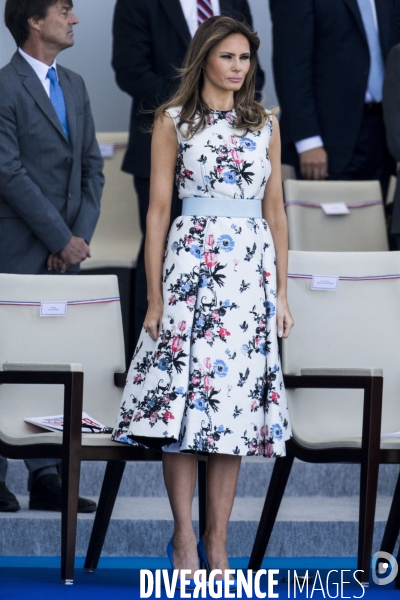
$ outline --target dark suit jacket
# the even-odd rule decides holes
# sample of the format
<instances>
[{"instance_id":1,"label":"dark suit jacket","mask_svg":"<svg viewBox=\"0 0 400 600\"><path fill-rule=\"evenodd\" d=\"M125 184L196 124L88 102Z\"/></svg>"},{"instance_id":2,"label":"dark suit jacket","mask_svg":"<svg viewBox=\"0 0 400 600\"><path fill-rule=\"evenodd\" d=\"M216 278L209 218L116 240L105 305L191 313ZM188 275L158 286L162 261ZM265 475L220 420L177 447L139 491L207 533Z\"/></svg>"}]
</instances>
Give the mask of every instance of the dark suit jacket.
<instances>
[{"instance_id":1,"label":"dark suit jacket","mask_svg":"<svg viewBox=\"0 0 400 600\"><path fill-rule=\"evenodd\" d=\"M83 237L89 244L99 216L100 201L104 179L102 173L103 162L95 136L95 131L87 92L82 77L58 65L57 70L65 99L70 136L70 143L66 138L59 120L42 84L35 72L24 58L17 51L10 62L0 72L0 272L30 274L47 272L45 263L49 253L58 253L68 242L72 235Z\"/></svg>"},{"instance_id":2,"label":"dark suit jacket","mask_svg":"<svg viewBox=\"0 0 400 600\"><path fill-rule=\"evenodd\" d=\"M131 117L129 145L123 165L123 170L141 177L150 177L150 155L151 135L142 131L151 128L151 117L138 113L139 107L154 109L167 99L177 84L177 67L181 68L191 37L179 0L117 0L114 17L113 32L114 39L112 64L116 74L116 80L120 88L133 98ZM220 0L221 14L244 20L252 27L252 20L247 0ZM259 67L256 89L261 91L264 81L264 74Z\"/></svg>"},{"instance_id":3,"label":"dark suit jacket","mask_svg":"<svg viewBox=\"0 0 400 600\"><path fill-rule=\"evenodd\" d=\"M370 60L366 36L357 0L269 0L273 27L273 63L276 88L281 110L282 161L294 165L298 163L294 142L313 136L321 136L328 154L330 176L338 176L350 161L356 142L363 113L363 106L367 86ZM400 0L375 0L382 53L385 61L391 47L400 41Z\"/></svg>"},{"instance_id":4,"label":"dark suit jacket","mask_svg":"<svg viewBox=\"0 0 400 600\"><path fill-rule=\"evenodd\" d=\"M398 163L400 162L400 43L390 51L387 61L385 78L383 90L383 106L386 131L386 136L389 150L391 154ZM391 234L400 235L400 181L398 177L392 213Z\"/></svg>"}]
</instances>

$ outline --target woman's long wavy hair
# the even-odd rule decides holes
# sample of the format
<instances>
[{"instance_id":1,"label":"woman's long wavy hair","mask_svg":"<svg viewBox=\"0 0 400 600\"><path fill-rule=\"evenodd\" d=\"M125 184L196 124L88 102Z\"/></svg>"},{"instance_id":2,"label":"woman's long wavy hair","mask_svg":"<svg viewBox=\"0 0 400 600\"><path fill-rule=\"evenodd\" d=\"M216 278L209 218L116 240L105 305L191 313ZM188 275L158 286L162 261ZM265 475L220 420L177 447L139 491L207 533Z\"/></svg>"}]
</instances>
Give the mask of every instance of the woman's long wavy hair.
<instances>
[{"instance_id":1,"label":"woman's long wavy hair","mask_svg":"<svg viewBox=\"0 0 400 600\"><path fill-rule=\"evenodd\" d=\"M164 114L167 109L174 107L182 107L178 126L184 138L189 138L203 130L207 125L210 109L202 98L202 90L204 82L203 67L211 50L229 35L236 34L241 34L248 40L250 47L250 67L242 86L234 95L234 107L237 115L233 124L235 128L254 131L261 130L270 117L264 107L254 99L257 64L257 53L260 43L258 36L246 24L226 16L215 16L208 19L199 27L192 40L185 58L183 67L180 71L181 81L178 89L171 98L157 109L155 114L156 118Z\"/></svg>"}]
</instances>

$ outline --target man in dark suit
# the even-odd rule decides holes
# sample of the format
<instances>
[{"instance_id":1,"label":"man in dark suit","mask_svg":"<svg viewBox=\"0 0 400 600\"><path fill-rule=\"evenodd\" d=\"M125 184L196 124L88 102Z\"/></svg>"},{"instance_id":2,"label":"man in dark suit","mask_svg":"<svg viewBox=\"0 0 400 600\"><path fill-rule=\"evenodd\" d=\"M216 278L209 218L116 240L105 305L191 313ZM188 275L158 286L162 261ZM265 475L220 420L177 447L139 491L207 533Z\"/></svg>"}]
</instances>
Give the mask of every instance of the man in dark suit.
<instances>
[{"instance_id":1,"label":"man in dark suit","mask_svg":"<svg viewBox=\"0 0 400 600\"><path fill-rule=\"evenodd\" d=\"M80 76L56 64L56 56L60 51L73 45L73 26L79 21L72 11L72 0L7 0L5 8L5 21L19 48L9 63L0 72L0 273L38 274L62 272L77 273L80 262L90 255L89 244L99 216L101 194L104 181L102 171L103 163L95 137L94 125L85 84ZM61 510L61 481L57 471L57 460L25 460L29 471L30 509ZM7 462L0 456L0 511L19 510L18 501L5 485ZM79 498L79 512L93 512L97 506L90 500Z\"/></svg>"},{"instance_id":2,"label":"man in dark suit","mask_svg":"<svg viewBox=\"0 0 400 600\"><path fill-rule=\"evenodd\" d=\"M273 62L276 88L281 108L282 161L295 166L305 179L380 179L385 195L392 166L386 146L382 113L382 87L385 61L391 47L400 41L399 0L269 0L273 27Z\"/></svg>"},{"instance_id":3,"label":"man in dark suit","mask_svg":"<svg viewBox=\"0 0 400 600\"><path fill-rule=\"evenodd\" d=\"M114 39L112 64L116 74L116 80L120 88L133 98L131 116L129 145L124 159L123 170L134 175L134 182L139 202L141 228L144 235L146 228L146 217L149 200L151 130L152 119L151 115L140 112L140 108L151 110L157 107L169 97L179 82L177 69L181 67L189 44L199 24L209 16L220 14L243 20L252 26L252 19L247 0L117 0L114 17L113 32ZM147 293L144 260L144 240L143 240L136 268L135 303L135 336L139 336L147 309ZM175 189L171 211L171 221L181 214L179 200ZM264 72L258 67L256 89L261 92L264 82Z\"/></svg>"}]
</instances>

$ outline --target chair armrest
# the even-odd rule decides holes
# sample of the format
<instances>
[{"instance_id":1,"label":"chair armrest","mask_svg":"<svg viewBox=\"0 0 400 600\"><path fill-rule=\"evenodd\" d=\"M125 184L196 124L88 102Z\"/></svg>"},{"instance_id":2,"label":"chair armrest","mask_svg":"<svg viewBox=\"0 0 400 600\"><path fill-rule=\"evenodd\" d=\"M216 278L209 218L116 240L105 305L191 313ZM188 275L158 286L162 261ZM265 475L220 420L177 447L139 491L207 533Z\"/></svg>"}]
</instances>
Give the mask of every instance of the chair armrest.
<instances>
[{"instance_id":1,"label":"chair armrest","mask_svg":"<svg viewBox=\"0 0 400 600\"><path fill-rule=\"evenodd\" d=\"M76 363L4 363L0 368L0 370L5 371L18 371L53 372L55 371L60 372L83 372L83 368L82 364Z\"/></svg>"},{"instance_id":2,"label":"chair armrest","mask_svg":"<svg viewBox=\"0 0 400 600\"><path fill-rule=\"evenodd\" d=\"M341 368L321 367L311 367L309 368L302 368L300 372L302 376L310 375L329 376L342 376L383 377L383 370L376 368L349 368L345 367Z\"/></svg>"},{"instance_id":3,"label":"chair armrest","mask_svg":"<svg viewBox=\"0 0 400 600\"><path fill-rule=\"evenodd\" d=\"M114 382L116 387L120 388L124 388L126 384L127 378L127 372L123 373L115 373L114 376Z\"/></svg>"}]
</instances>

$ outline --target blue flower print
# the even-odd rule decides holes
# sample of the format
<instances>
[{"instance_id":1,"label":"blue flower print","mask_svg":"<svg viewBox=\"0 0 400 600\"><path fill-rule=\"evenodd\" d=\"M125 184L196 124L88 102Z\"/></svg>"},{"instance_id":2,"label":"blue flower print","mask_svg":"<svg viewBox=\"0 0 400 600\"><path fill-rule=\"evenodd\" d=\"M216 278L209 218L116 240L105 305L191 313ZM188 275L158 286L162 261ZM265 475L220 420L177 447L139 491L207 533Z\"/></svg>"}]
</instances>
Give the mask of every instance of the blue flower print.
<instances>
[{"instance_id":1,"label":"blue flower print","mask_svg":"<svg viewBox=\"0 0 400 600\"><path fill-rule=\"evenodd\" d=\"M179 245L177 241L175 241L171 246L171 250L175 252L179 247Z\"/></svg>"},{"instance_id":2,"label":"blue flower print","mask_svg":"<svg viewBox=\"0 0 400 600\"><path fill-rule=\"evenodd\" d=\"M219 425L221 426L218 426L217 431L218 429L218 432L222 433L226 430L225 429L223 425Z\"/></svg>"},{"instance_id":3,"label":"blue flower print","mask_svg":"<svg viewBox=\"0 0 400 600\"><path fill-rule=\"evenodd\" d=\"M168 369L169 365L169 360L165 357L164 357L159 360L158 365L157 365L160 370L165 371Z\"/></svg>"},{"instance_id":4,"label":"blue flower print","mask_svg":"<svg viewBox=\"0 0 400 600\"><path fill-rule=\"evenodd\" d=\"M237 175L232 171L228 172L223 174L223 179L225 183L231 184L235 184L237 181Z\"/></svg>"},{"instance_id":5,"label":"blue flower print","mask_svg":"<svg viewBox=\"0 0 400 600\"><path fill-rule=\"evenodd\" d=\"M228 372L228 368L226 364L223 360L217 359L214 364L214 369L216 373L219 377L224 377L226 376Z\"/></svg>"},{"instance_id":6,"label":"blue flower print","mask_svg":"<svg viewBox=\"0 0 400 600\"><path fill-rule=\"evenodd\" d=\"M197 258L201 258L202 252L200 246L193 244L190 248L190 254L191 254Z\"/></svg>"},{"instance_id":7,"label":"blue flower print","mask_svg":"<svg viewBox=\"0 0 400 600\"><path fill-rule=\"evenodd\" d=\"M168 431L164 431L163 434L165 436L169 435L168 434Z\"/></svg>"},{"instance_id":8,"label":"blue flower print","mask_svg":"<svg viewBox=\"0 0 400 600\"><path fill-rule=\"evenodd\" d=\"M133 445L135 443L131 439L125 436L123 437L119 437L118 440L120 442L129 444Z\"/></svg>"},{"instance_id":9,"label":"blue flower print","mask_svg":"<svg viewBox=\"0 0 400 600\"><path fill-rule=\"evenodd\" d=\"M275 306L272 302L268 301L267 302L267 307L266 305L267 311L267 318L272 318L275 314Z\"/></svg>"},{"instance_id":10,"label":"blue flower print","mask_svg":"<svg viewBox=\"0 0 400 600\"><path fill-rule=\"evenodd\" d=\"M255 142L249 138L248 139L247 137L242 139L242 142L246 149L250 151L254 151L255 150L257 146Z\"/></svg>"},{"instance_id":11,"label":"blue flower print","mask_svg":"<svg viewBox=\"0 0 400 600\"><path fill-rule=\"evenodd\" d=\"M200 398L196 398L194 405L197 410L204 411L205 409L205 404L203 399L199 397Z\"/></svg>"},{"instance_id":12,"label":"blue flower print","mask_svg":"<svg viewBox=\"0 0 400 600\"><path fill-rule=\"evenodd\" d=\"M267 347L266 342L262 342L259 347L259 352L264 356L266 356L267 352Z\"/></svg>"},{"instance_id":13,"label":"blue flower print","mask_svg":"<svg viewBox=\"0 0 400 600\"><path fill-rule=\"evenodd\" d=\"M282 429L280 425L278 424L274 424L273 426L272 424L270 431L273 438L279 441L282 439Z\"/></svg>"},{"instance_id":14,"label":"blue flower print","mask_svg":"<svg viewBox=\"0 0 400 600\"><path fill-rule=\"evenodd\" d=\"M226 348L225 353L229 355L230 354L230 350L228 348L227 350Z\"/></svg>"},{"instance_id":15,"label":"blue flower print","mask_svg":"<svg viewBox=\"0 0 400 600\"><path fill-rule=\"evenodd\" d=\"M228 252L232 251L235 245L235 243L232 238L232 237L226 234L223 234L218 238L217 243L218 245L223 251Z\"/></svg>"},{"instance_id":16,"label":"blue flower print","mask_svg":"<svg viewBox=\"0 0 400 600\"><path fill-rule=\"evenodd\" d=\"M247 354L249 350L249 346L247 344L243 344L241 348L241 350L243 354Z\"/></svg>"},{"instance_id":17,"label":"blue flower print","mask_svg":"<svg viewBox=\"0 0 400 600\"><path fill-rule=\"evenodd\" d=\"M203 326L205 323L205 319L202 315L196 322L196 326L199 327L203 327Z\"/></svg>"},{"instance_id":18,"label":"blue flower print","mask_svg":"<svg viewBox=\"0 0 400 600\"><path fill-rule=\"evenodd\" d=\"M206 287L208 284L208 278L203 274L200 279L199 282L199 287L202 288Z\"/></svg>"},{"instance_id":19,"label":"blue flower print","mask_svg":"<svg viewBox=\"0 0 400 600\"><path fill-rule=\"evenodd\" d=\"M225 304L223 305L228 308L232 305L231 304L230 300L225 300L223 304Z\"/></svg>"},{"instance_id":20,"label":"blue flower print","mask_svg":"<svg viewBox=\"0 0 400 600\"><path fill-rule=\"evenodd\" d=\"M176 389L176 393L180 395L184 395L184 388L182 387L180 387Z\"/></svg>"},{"instance_id":21,"label":"blue flower print","mask_svg":"<svg viewBox=\"0 0 400 600\"><path fill-rule=\"evenodd\" d=\"M187 282L181 286L181 288L184 292L188 292L190 290L191 286L189 282Z\"/></svg>"}]
</instances>

